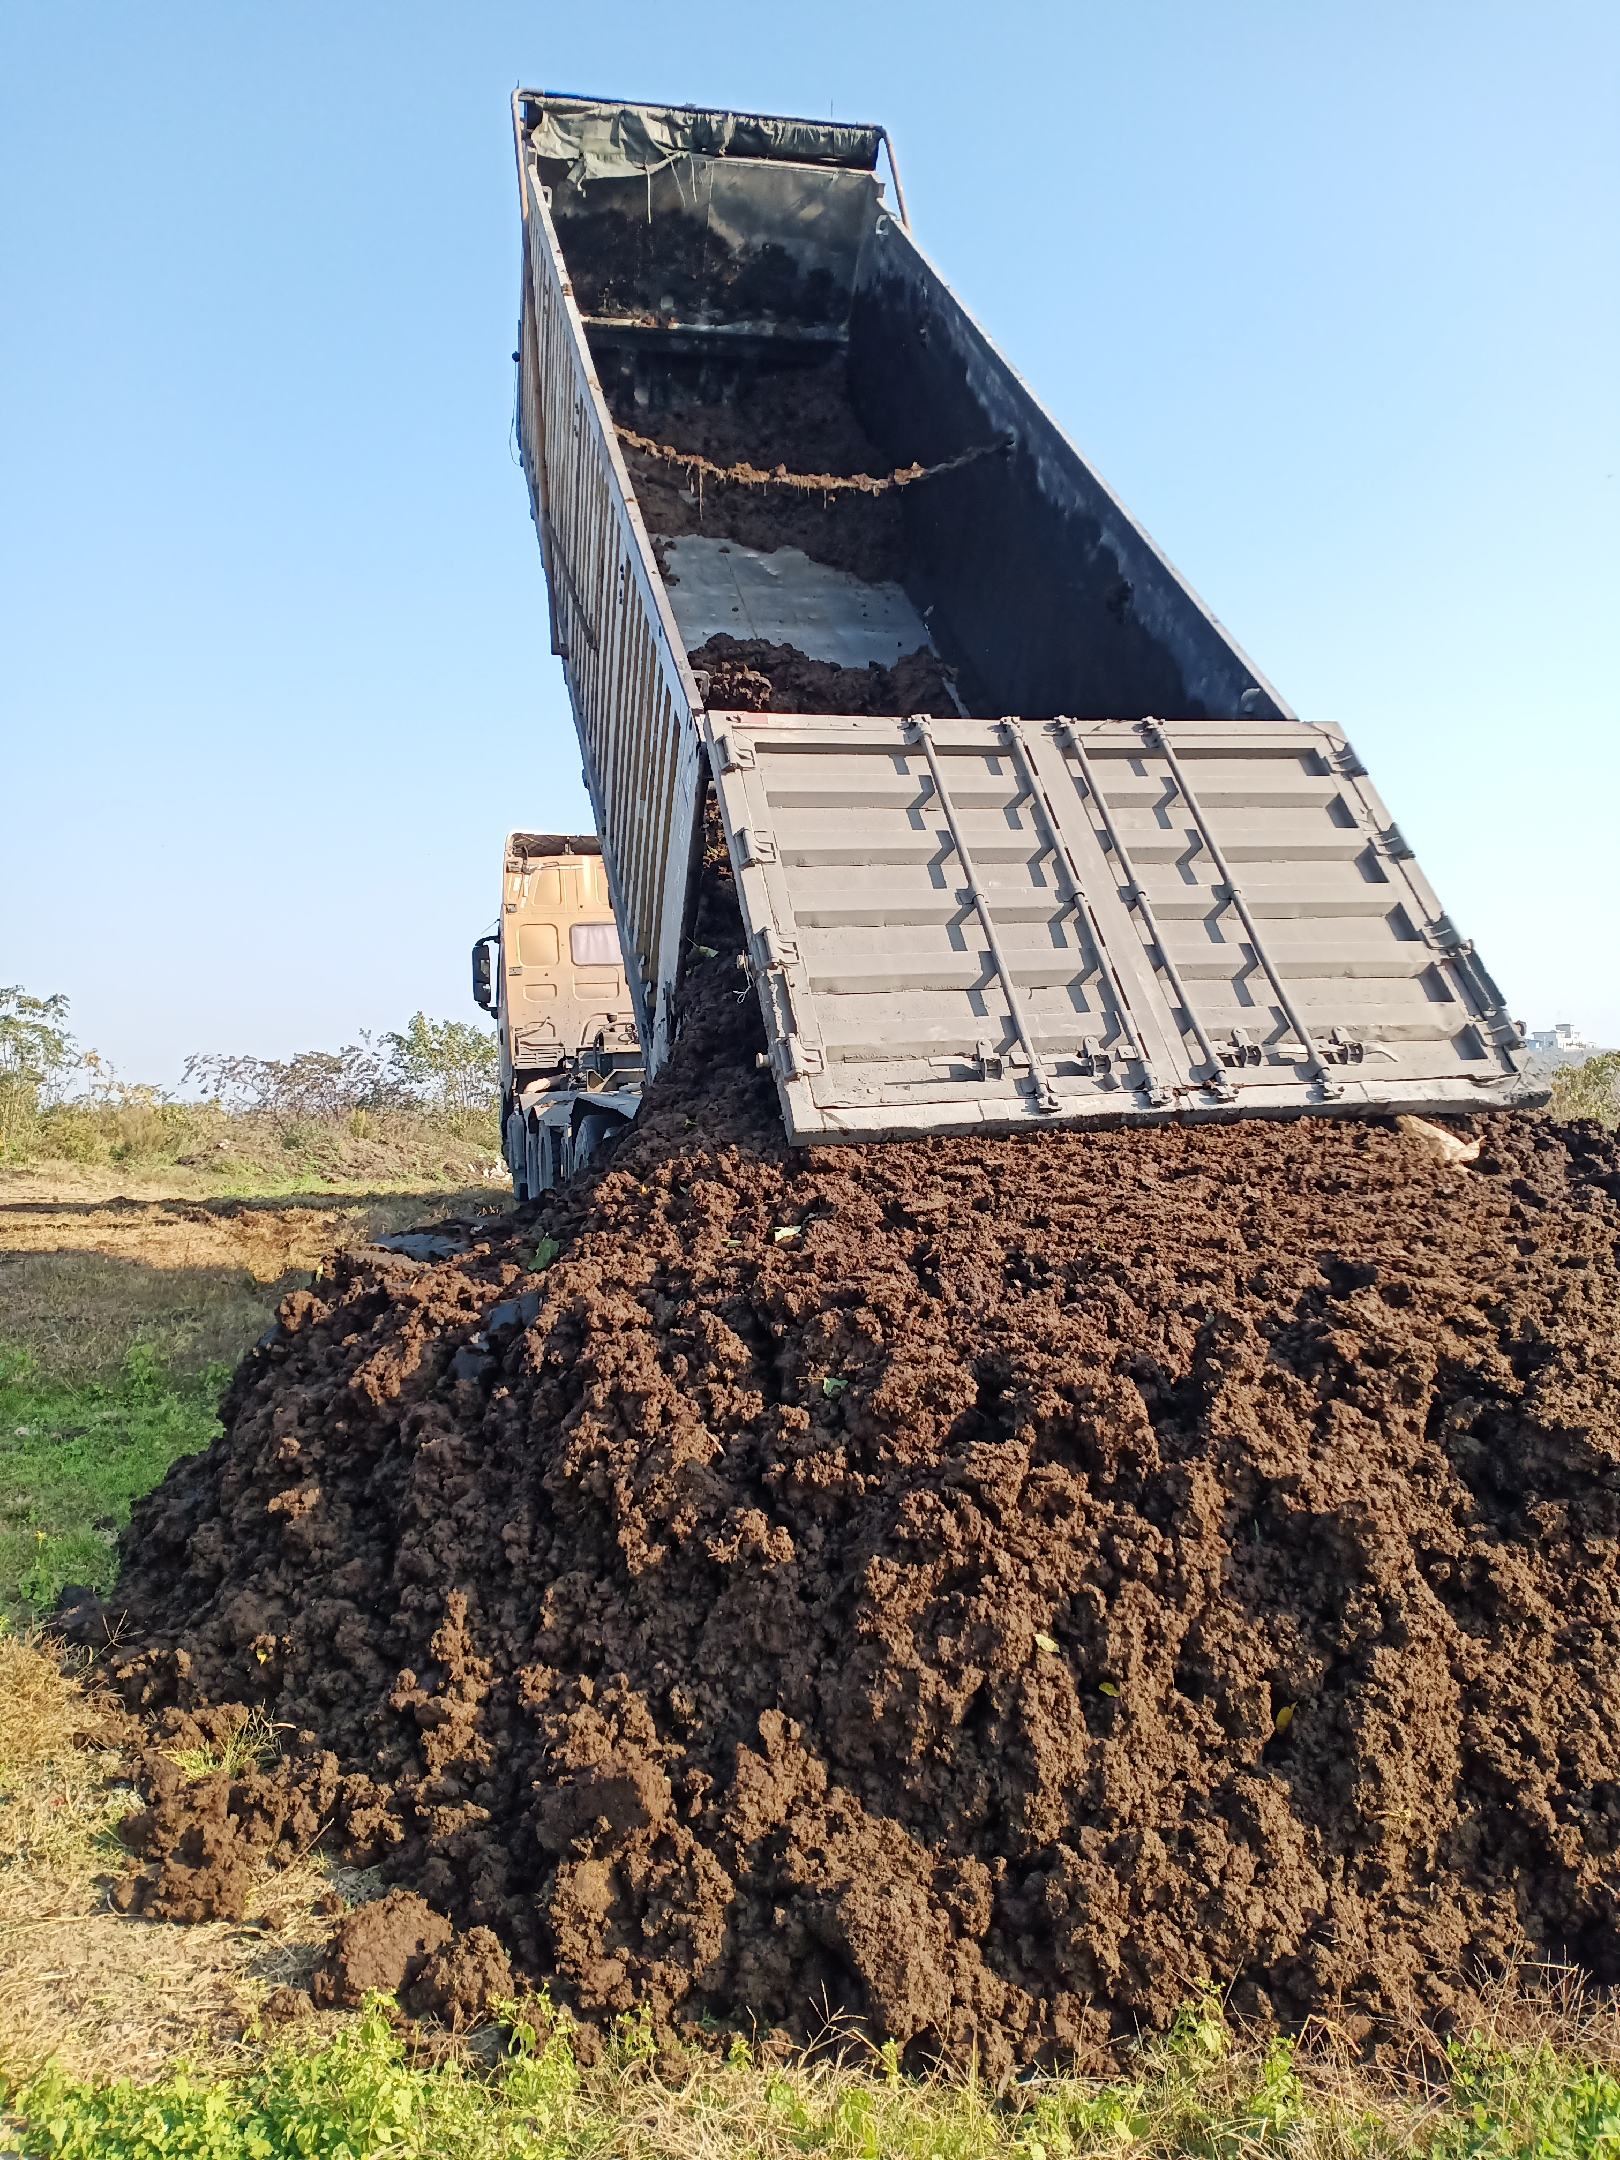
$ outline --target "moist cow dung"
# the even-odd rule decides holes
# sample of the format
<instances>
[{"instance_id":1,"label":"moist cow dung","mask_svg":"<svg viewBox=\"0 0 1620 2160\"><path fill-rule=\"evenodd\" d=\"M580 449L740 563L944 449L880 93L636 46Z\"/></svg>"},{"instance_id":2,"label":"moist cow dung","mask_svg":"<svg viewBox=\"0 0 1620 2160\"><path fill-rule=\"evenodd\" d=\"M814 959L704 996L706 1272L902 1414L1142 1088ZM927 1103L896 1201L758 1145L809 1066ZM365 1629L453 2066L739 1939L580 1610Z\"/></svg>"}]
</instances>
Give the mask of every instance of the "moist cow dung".
<instances>
[{"instance_id":1,"label":"moist cow dung","mask_svg":"<svg viewBox=\"0 0 1620 2160\"><path fill-rule=\"evenodd\" d=\"M952 677L938 657L924 647L898 658L889 666L852 667L811 658L792 645L717 633L687 656L708 678L706 701L711 710L761 711L821 715L910 715L950 713L958 709Z\"/></svg>"},{"instance_id":2,"label":"moist cow dung","mask_svg":"<svg viewBox=\"0 0 1620 2160\"><path fill-rule=\"evenodd\" d=\"M1620 1981L1620 1153L1597 1127L1486 1117L1469 1167L1388 1124L1321 1120L787 1150L714 891L678 1047L638 1126L596 1174L435 1260L371 1249L292 1297L229 1389L222 1437L139 1506L124 1544L116 1659L125 1696L154 1718L157 1747L257 1708L282 1734L281 1757L232 1780L167 1780L133 1827L141 1871L125 1902L152 1910L233 1910L245 1862L311 1836L412 1894L378 1925L420 1998L454 2019L510 1968L592 2025L643 2004L663 2030L761 2028L812 2039L831 2013L908 2049L1001 2070L1041 2060L1092 2062L1214 1980L1247 2012L1291 2026L1319 2014L1364 2037L1467 2014L1473 1988L1524 1958L1571 1960L1601 1985ZM335 1995L370 1939L333 1950Z\"/></svg>"},{"instance_id":3,"label":"moist cow dung","mask_svg":"<svg viewBox=\"0 0 1620 2160\"><path fill-rule=\"evenodd\" d=\"M804 271L785 247L772 243L746 249L725 246L709 219L674 217L648 218L640 202L627 214L623 206L592 211L575 201L560 210L559 225L576 299L584 314L650 326L683 318L744 320L767 317L781 323L831 324L839 317L841 296L827 270ZM565 166L547 161L553 186L563 178Z\"/></svg>"}]
</instances>

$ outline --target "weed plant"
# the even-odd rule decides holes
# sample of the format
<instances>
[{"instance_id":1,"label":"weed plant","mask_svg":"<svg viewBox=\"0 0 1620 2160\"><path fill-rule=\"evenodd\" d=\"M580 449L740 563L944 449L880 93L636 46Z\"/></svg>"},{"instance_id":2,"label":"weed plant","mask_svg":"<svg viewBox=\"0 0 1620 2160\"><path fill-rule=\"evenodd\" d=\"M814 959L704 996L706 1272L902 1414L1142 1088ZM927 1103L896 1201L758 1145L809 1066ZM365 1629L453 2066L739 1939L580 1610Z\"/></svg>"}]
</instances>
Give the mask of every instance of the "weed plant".
<instances>
[{"instance_id":1,"label":"weed plant","mask_svg":"<svg viewBox=\"0 0 1620 2160\"><path fill-rule=\"evenodd\" d=\"M1286 2040L1254 2047L1235 2040L1212 1997L1184 2013L1166 2040L1143 2048L1134 2074L1108 2081L1042 2076L997 2095L972 2077L904 2076L890 2047L763 2064L740 2039L726 2055L659 2049L643 2021L626 2018L600 2061L582 2067L567 2027L516 2007L505 2018L504 2051L492 2066L474 2051L413 2048L385 1999L377 1998L344 2030L319 2048L284 2040L241 2076L220 2081L178 2069L159 2082L93 2084L48 2070L6 2094L17 2153L32 2160L450 2160L557 2160L584 2155L642 2160L794 2160L1104 2160L1260 2160L1267 2154L1314 2160L1612 2160L1620 2151L1620 2079L1577 2052L1459 2043L1424 2083L1379 2081L1344 2061L1303 2062Z\"/></svg>"}]
</instances>

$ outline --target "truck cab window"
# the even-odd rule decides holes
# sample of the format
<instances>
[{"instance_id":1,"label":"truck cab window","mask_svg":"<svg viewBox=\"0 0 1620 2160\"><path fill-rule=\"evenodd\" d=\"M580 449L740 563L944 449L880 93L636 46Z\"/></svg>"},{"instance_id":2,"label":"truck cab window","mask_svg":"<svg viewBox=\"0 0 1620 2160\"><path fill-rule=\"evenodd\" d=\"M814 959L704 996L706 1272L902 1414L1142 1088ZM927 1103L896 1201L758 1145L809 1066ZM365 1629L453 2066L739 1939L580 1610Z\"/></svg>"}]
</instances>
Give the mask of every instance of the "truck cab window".
<instances>
[{"instance_id":1,"label":"truck cab window","mask_svg":"<svg viewBox=\"0 0 1620 2160\"><path fill-rule=\"evenodd\" d=\"M621 954L616 927L612 921L600 922L576 922L570 928L570 945L572 962L579 967L620 968Z\"/></svg>"}]
</instances>

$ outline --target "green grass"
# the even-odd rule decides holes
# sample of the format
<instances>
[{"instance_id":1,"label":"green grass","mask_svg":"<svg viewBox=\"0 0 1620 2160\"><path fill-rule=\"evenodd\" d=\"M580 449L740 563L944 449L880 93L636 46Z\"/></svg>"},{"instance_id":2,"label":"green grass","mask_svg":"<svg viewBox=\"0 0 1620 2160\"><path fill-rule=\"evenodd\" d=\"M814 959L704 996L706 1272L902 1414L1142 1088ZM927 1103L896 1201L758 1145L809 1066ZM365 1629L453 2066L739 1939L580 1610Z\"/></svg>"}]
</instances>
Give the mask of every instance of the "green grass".
<instances>
[{"instance_id":1,"label":"green grass","mask_svg":"<svg viewBox=\"0 0 1620 2160\"><path fill-rule=\"evenodd\" d=\"M276 1728L259 1710L250 1711L243 1724L218 1745L201 1744L171 1748L165 1752L189 1784L217 1775L238 1778L250 1769L269 1761L277 1752Z\"/></svg>"},{"instance_id":2,"label":"green grass","mask_svg":"<svg viewBox=\"0 0 1620 2160\"><path fill-rule=\"evenodd\" d=\"M335 2038L315 2047L284 2039L234 2079L209 2079L178 2069L156 2083L89 2084L49 2071L2 2093L15 2150L27 2160L445 2160L560 2160L576 2155L745 2160L1103 2160L1292 2156L1300 2160L1611 2160L1620 2153L1620 2084L1610 2071L1544 2045L1522 2050L1471 2043L1453 2048L1445 2072L1420 2089L1316 2071L1283 2042L1248 2049L1235 2040L1210 2002L1186 2012L1166 2041L1144 2048L1136 2073L1108 2081L1037 2078L999 2097L973 2079L903 2077L888 2051L858 2059L758 2063L740 2040L727 2055L660 2054L643 2023L626 2019L602 2061L582 2068L563 2025L543 2041L514 2013L501 2060L490 2066L468 2053L417 2056L380 1999Z\"/></svg>"},{"instance_id":3,"label":"green grass","mask_svg":"<svg viewBox=\"0 0 1620 2160\"><path fill-rule=\"evenodd\" d=\"M1515 2051L1492 2049L1475 2041L1453 2047L1450 2054L1446 2113L1426 2151L1432 2160L1567 2160L1611 2160L1620 2155L1620 2079L1615 2065L1588 2061L1546 2043Z\"/></svg>"},{"instance_id":4,"label":"green grass","mask_svg":"<svg viewBox=\"0 0 1620 2160\"><path fill-rule=\"evenodd\" d=\"M174 1459L205 1446L217 1430L215 1408L228 1373L216 1365L191 1373L173 1373L149 1345L133 1343L114 1379L75 1383L45 1376L26 1352L0 1348L0 1614L46 1611L69 1582L109 1589L114 1575L116 1535L127 1521L131 1503L157 1483Z\"/></svg>"}]
</instances>

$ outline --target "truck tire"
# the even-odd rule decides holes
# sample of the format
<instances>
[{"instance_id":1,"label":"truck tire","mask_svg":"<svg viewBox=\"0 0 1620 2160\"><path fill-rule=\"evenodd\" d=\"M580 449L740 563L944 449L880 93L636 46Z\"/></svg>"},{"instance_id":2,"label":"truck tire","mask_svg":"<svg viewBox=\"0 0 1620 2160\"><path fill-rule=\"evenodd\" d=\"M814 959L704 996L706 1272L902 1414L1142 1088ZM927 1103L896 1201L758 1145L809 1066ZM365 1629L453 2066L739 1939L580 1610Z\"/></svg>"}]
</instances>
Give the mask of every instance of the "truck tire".
<instances>
[{"instance_id":1,"label":"truck tire","mask_svg":"<svg viewBox=\"0 0 1620 2160\"><path fill-rule=\"evenodd\" d=\"M528 1187L526 1141L526 1122L521 1112L515 1109L508 1116L504 1130L503 1152L511 1177L515 1200L521 1204L534 1197Z\"/></svg>"},{"instance_id":2,"label":"truck tire","mask_svg":"<svg viewBox=\"0 0 1620 2160\"><path fill-rule=\"evenodd\" d=\"M532 1117L526 1121L525 1146L526 1177L529 1189L528 1196L531 1200L539 1198L554 1183L554 1166L551 1159L549 1135L538 1119Z\"/></svg>"},{"instance_id":3,"label":"truck tire","mask_svg":"<svg viewBox=\"0 0 1620 2160\"><path fill-rule=\"evenodd\" d=\"M618 1117L601 1112L588 1112L580 1119L573 1138L572 1155L572 1167L576 1172L592 1159L608 1137L619 1129L623 1121Z\"/></svg>"}]
</instances>

